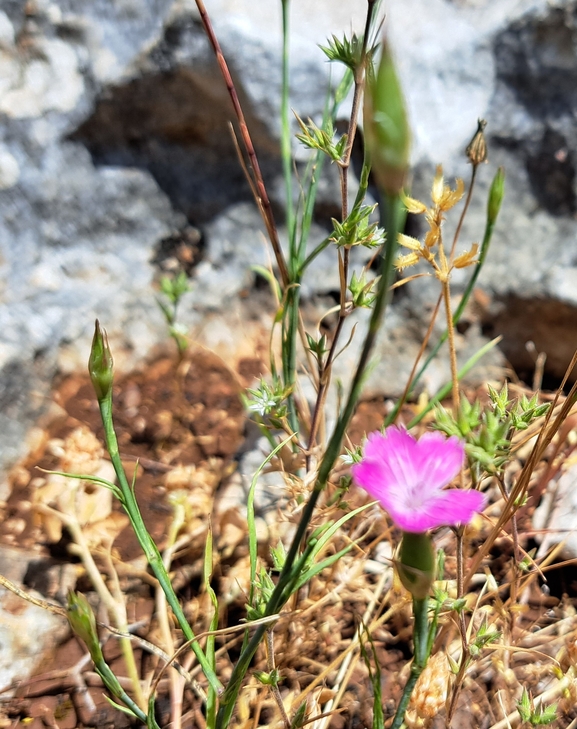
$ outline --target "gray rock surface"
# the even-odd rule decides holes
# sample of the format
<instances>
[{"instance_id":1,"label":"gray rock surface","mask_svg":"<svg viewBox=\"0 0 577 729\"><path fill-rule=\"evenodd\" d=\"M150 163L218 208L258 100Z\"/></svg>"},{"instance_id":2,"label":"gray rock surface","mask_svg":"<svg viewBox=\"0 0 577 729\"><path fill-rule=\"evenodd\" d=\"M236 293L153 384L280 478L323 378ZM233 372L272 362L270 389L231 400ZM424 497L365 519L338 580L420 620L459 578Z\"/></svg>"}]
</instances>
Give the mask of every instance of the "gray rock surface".
<instances>
[{"instance_id":1,"label":"gray rock surface","mask_svg":"<svg viewBox=\"0 0 577 729\"><path fill-rule=\"evenodd\" d=\"M67 621L61 617L30 603L3 587L0 587L0 644L2 648L0 655L0 685L2 689L9 688L13 682L27 678L41 665L43 660L52 655L59 642L65 638L69 630ZM0 573L21 587L32 556L11 547L0 546ZM43 598L37 592L31 591L34 598ZM4 696L9 696L11 692L4 692Z\"/></svg>"},{"instance_id":2,"label":"gray rock surface","mask_svg":"<svg viewBox=\"0 0 577 729\"><path fill-rule=\"evenodd\" d=\"M33 0L4 0L0 12L0 385L1 465L8 465L22 451L26 429L42 407L54 372L84 366L95 316L109 329L117 360L122 367L144 357L167 334L152 291L155 259L165 240L184 235L191 225L200 227L202 260L193 272L194 291L183 310L191 330L232 349L243 306L255 280L248 264L268 262L256 215L243 205L251 199L226 125L231 107L192 0ZM491 300L484 313L485 333L505 332L504 352L519 369L531 367L524 345L528 338L549 355L550 375L559 376L577 334L577 241L575 159L577 144L577 2L540 0L392 0L387 6L388 30L404 81L414 129L415 194L426 196L436 163L442 162L448 176L470 174L462 152L474 130L477 117L487 117L492 165L505 164L508 176L507 197L482 282ZM263 170L277 208L281 208L277 111L280 83L280 3L263 0L207 0L207 6L236 80ZM321 113L330 69L316 45L330 34L362 28L365 3L292 0L292 105L304 117ZM370 387L395 395L391 373L409 364L415 349L404 333L408 319L412 330L422 333L422 313L436 296L432 286L415 283L391 314L391 337ZM484 167L462 239L463 247L481 237L484 223L484 198L493 171ZM322 238L338 206L329 176L313 236ZM320 273L309 280L306 295L329 293L335 283ZM430 387L447 378L444 364L430 375ZM465 342L464 350L481 335L476 324ZM561 337L567 346L559 351L552 339ZM352 363L342 358L343 377Z\"/></svg>"},{"instance_id":3,"label":"gray rock surface","mask_svg":"<svg viewBox=\"0 0 577 729\"><path fill-rule=\"evenodd\" d=\"M573 464L556 481L552 481L533 517L533 525L541 542L537 556L541 557L547 554L555 545L561 545L558 557L563 560L577 559L577 469Z\"/></svg>"}]
</instances>

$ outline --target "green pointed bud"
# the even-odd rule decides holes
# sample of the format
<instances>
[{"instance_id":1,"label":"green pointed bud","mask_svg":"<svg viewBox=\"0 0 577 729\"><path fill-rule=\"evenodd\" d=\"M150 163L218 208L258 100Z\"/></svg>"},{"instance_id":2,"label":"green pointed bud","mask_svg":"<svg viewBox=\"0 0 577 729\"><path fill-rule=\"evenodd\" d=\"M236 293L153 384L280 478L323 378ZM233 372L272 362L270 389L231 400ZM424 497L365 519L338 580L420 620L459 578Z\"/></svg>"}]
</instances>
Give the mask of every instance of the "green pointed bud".
<instances>
[{"instance_id":1,"label":"green pointed bud","mask_svg":"<svg viewBox=\"0 0 577 729\"><path fill-rule=\"evenodd\" d=\"M68 593L67 608L67 616L71 627L76 636L84 642L95 664L98 664L103 658L96 627L96 622L93 610L84 595L71 591Z\"/></svg>"},{"instance_id":2,"label":"green pointed bud","mask_svg":"<svg viewBox=\"0 0 577 729\"><path fill-rule=\"evenodd\" d=\"M280 679L279 669L275 668L269 672L260 671L256 671L252 674L256 677L258 681L264 685L277 687Z\"/></svg>"},{"instance_id":3,"label":"green pointed bud","mask_svg":"<svg viewBox=\"0 0 577 729\"><path fill-rule=\"evenodd\" d=\"M487 212L488 225L494 225L500 210L504 194L505 173L503 167L499 167L492 183L489 194Z\"/></svg>"},{"instance_id":4,"label":"green pointed bud","mask_svg":"<svg viewBox=\"0 0 577 729\"><path fill-rule=\"evenodd\" d=\"M397 195L403 188L409 167L410 133L404 98L388 44L384 42L381 59L376 74L369 68L365 97L364 120L364 134L371 161L372 171L380 188L388 195Z\"/></svg>"},{"instance_id":5,"label":"green pointed bud","mask_svg":"<svg viewBox=\"0 0 577 729\"><path fill-rule=\"evenodd\" d=\"M103 400L110 394L113 381L113 361L108 342L107 336L105 330L101 329L98 320L95 321L95 331L92 343L88 366L89 374L99 402Z\"/></svg>"},{"instance_id":6,"label":"green pointed bud","mask_svg":"<svg viewBox=\"0 0 577 729\"><path fill-rule=\"evenodd\" d=\"M404 587L417 599L425 599L428 595L435 576L436 565L435 552L431 538L428 533L420 533L404 532L399 554L399 558L396 565L398 574Z\"/></svg>"}]
</instances>

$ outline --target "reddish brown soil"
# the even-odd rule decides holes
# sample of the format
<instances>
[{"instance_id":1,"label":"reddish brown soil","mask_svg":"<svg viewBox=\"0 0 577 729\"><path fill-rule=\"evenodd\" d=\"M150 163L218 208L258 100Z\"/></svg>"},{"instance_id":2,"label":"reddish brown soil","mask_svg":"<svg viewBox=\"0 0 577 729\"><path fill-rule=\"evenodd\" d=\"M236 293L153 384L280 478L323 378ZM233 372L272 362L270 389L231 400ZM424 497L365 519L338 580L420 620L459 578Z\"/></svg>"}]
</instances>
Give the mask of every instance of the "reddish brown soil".
<instances>
[{"instance_id":1,"label":"reddish brown soil","mask_svg":"<svg viewBox=\"0 0 577 729\"><path fill-rule=\"evenodd\" d=\"M136 486L137 499L147 527L161 549L165 538L166 521L170 513L163 477L176 464L202 464L213 458L223 462L223 472L242 442L245 419L240 394L242 387L258 373L259 360L241 362L242 373L236 375L213 353L199 348L178 365L171 359L161 359L144 370L119 379L114 386L115 422L121 455L127 471L133 470L138 458L140 465ZM88 681L97 684L90 691L99 711L94 716L82 716L82 704L71 690L71 680L63 670L75 664L86 652L74 637L64 644L38 677L19 688L16 697L6 704L7 715L15 720L14 726L26 726L32 729L49 726L71 729L82 726L115 727L130 726L129 719L108 705L96 675L89 676ZM81 424L89 427L101 440L103 433L98 406L87 376L75 376L64 379L57 387L53 398L62 408L62 414L51 422L39 447L18 470L0 529L0 541L14 545L14 538L10 528L15 518L24 519L27 527L18 535L17 545L29 547L43 539L30 508L31 489L23 474L38 475L35 466L49 470L58 467L57 459L44 450L45 441L54 438L63 438ZM150 591L145 584L137 590L132 589L129 598L129 610L135 621L151 615ZM128 525L115 540L114 549L124 562L140 556L141 550L131 529ZM45 567L69 561L66 534L59 544L44 544ZM117 642L111 639L104 650L113 668L124 675ZM81 580L78 589L90 590L90 585ZM114 510L121 511L121 504L115 503ZM143 670L148 658L143 658Z\"/></svg>"},{"instance_id":2,"label":"reddish brown soil","mask_svg":"<svg viewBox=\"0 0 577 729\"><path fill-rule=\"evenodd\" d=\"M139 460L136 492L146 525L162 550L170 508L166 499L165 475L176 465L218 463L222 480L234 469L234 458L242 443L246 418L239 394L260 370L259 360L245 360L236 374L211 352L196 350L181 364L163 358L142 371L119 379L114 389L115 419L122 459L129 472ZM18 686L15 697L3 703L5 723L0 726L72 729L83 727L119 728L131 725L129 720L105 701L102 686L88 661L81 674L97 710L91 711L68 670L85 655L85 648L73 637L62 645L37 677ZM36 474L34 467L55 468L58 460L46 450L46 440L64 437L82 423L102 438L100 416L88 379L79 375L59 382L54 395L63 412L51 422L37 449L15 474L13 488L0 529L0 541L29 547L44 541L45 568L70 562L66 533L60 543L50 545L39 529L30 506L32 496L30 482ZM310 621L303 626L285 621L278 629L277 663L283 675L282 691L303 689L346 647L359 622L365 604L352 592L341 593L340 601L315 614L315 587L324 595L332 586L330 575L303 595L298 608L312 611ZM410 610L400 611L373 633L374 649L381 672L382 700L385 718L392 715L406 677L406 667L410 654ZM372 690L362 661L351 674L340 710L331 718L330 729L358 729L372 725ZM501 717L495 717L488 695L502 686L486 684L467 681L452 728L488 727ZM175 563L177 588L193 617L202 617L202 600L198 599L203 540ZM543 594L536 584L517 626L533 631L566 615L558 597ZM131 623L142 619L141 637L148 636L154 609L150 581L124 576ZM381 425L385 411L384 401L362 403L349 431L352 443ZM511 540L506 538L495 548L487 564L499 584L508 583L512 552ZM114 542L115 554L127 564L141 553L131 529L126 527ZM261 726L276 715L267 690L261 686L262 700L251 703L253 727ZM186 692L183 727L203 729L204 722L200 700ZM215 573L215 590L233 567L246 557L246 546L232 546ZM160 682L157 699L159 725L170 726L170 703L166 677ZM236 625L245 614L243 597L222 609L221 626ZM126 675L117 642L111 638L105 645L105 655L118 676ZM386 523L383 517L364 537L361 545L368 550L381 539ZM158 660L137 650L143 676L149 676L160 668ZM225 678L238 648L238 641L230 640L220 667ZM530 531L530 515L527 510L520 518L519 530L522 535ZM76 588L86 593L93 589L87 579L81 576ZM454 559L448 539L447 569L450 576L454 569ZM16 540L11 525L18 519L26 521ZM574 714L566 711L558 727L568 726ZM266 669L264 653L257 657L257 668ZM45 594L54 601L58 586ZM512 667L521 670L522 665L512 656ZM431 726L446 726L440 716ZM522 536L521 547L530 546L527 538Z\"/></svg>"}]
</instances>

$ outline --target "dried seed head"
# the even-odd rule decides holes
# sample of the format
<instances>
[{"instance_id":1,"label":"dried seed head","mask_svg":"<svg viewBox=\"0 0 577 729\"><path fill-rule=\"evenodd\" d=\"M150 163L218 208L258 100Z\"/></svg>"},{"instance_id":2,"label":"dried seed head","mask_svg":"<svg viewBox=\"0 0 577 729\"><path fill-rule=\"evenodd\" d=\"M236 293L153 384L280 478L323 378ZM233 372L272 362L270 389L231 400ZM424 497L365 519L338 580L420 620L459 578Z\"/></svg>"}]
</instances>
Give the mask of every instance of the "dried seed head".
<instances>
[{"instance_id":1,"label":"dried seed head","mask_svg":"<svg viewBox=\"0 0 577 729\"><path fill-rule=\"evenodd\" d=\"M457 177L455 190L451 190L450 186L444 186L442 198L439 203L440 210L447 211L453 207L460 201L464 194L465 189L463 180Z\"/></svg>"},{"instance_id":2,"label":"dried seed head","mask_svg":"<svg viewBox=\"0 0 577 729\"><path fill-rule=\"evenodd\" d=\"M470 143L466 149L466 154L469 160L475 167L482 163L487 161L487 147L484 133L487 123L485 119L478 119L478 128Z\"/></svg>"},{"instance_id":3,"label":"dried seed head","mask_svg":"<svg viewBox=\"0 0 577 729\"><path fill-rule=\"evenodd\" d=\"M439 205L442 199L444 190L445 189L442 165L437 165L436 172L433 182L432 186L431 193L432 200L435 205Z\"/></svg>"},{"instance_id":4,"label":"dried seed head","mask_svg":"<svg viewBox=\"0 0 577 729\"><path fill-rule=\"evenodd\" d=\"M458 256L454 259L453 264L455 268L464 268L472 265L478 262L476 258L478 251L479 247L477 243L473 243L469 251L462 254Z\"/></svg>"},{"instance_id":5,"label":"dried seed head","mask_svg":"<svg viewBox=\"0 0 577 729\"><path fill-rule=\"evenodd\" d=\"M416 214L421 214L427 212L427 206L420 201L415 199L408 196L403 192L401 192L401 199L406 208L409 213Z\"/></svg>"},{"instance_id":6,"label":"dried seed head","mask_svg":"<svg viewBox=\"0 0 577 729\"><path fill-rule=\"evenodd\" d=\"M407 254L398 256L397 260L395 262L395 266L397 270L402 271L406 268L416 265L420 259L418 254L414 252Z\"/></svg>"},{"instance_id":7,"label":"dried seed head","mask_svg":"<svg viewBox=\"0 0 577 729\"><path fill-rule=\"evenodd\" d=\"M410 729L414 729L427 727L435 716L444 708L446 700L450 670L447 658L444 653L440 652L430 658L424 670L416 684L405 719L407 725Z\"/></svg>"}]
</instances>

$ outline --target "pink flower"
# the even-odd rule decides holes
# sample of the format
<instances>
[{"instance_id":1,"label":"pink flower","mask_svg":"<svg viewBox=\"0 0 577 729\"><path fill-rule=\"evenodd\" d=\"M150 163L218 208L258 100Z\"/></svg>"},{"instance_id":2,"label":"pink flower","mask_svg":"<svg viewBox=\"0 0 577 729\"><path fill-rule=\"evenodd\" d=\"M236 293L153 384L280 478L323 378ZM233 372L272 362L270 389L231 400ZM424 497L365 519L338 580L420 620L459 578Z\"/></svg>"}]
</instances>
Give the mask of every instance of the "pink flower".
<instances>
[{"instance_id":1,"label":"pink flower","mask_svg":"<svg viewBox=\"0 0 577 729\"><path fill-rule=\"evenodd\" d=\"M392 425L382 434L376 431L370 435L366 444L362 461L352 467L352 474L356 482L381 503L398 527L404 531L418 533L443 525L452 525L468 523L475 513L483 508L484 498L480 491L453 489L442 490L459 472L464 462L464 444L456 437L445 438L440 432L427 432L417 441L404 429Z\"/></svg>"}]
</instances>

